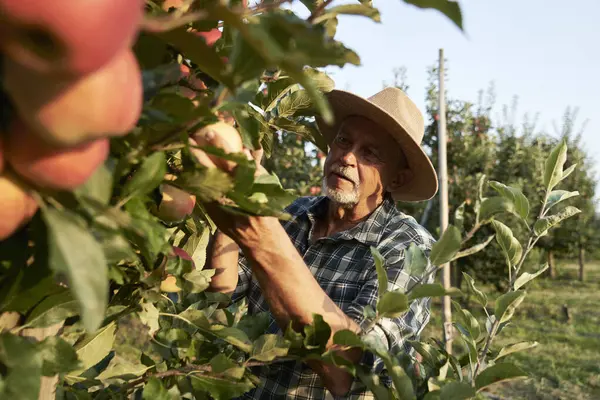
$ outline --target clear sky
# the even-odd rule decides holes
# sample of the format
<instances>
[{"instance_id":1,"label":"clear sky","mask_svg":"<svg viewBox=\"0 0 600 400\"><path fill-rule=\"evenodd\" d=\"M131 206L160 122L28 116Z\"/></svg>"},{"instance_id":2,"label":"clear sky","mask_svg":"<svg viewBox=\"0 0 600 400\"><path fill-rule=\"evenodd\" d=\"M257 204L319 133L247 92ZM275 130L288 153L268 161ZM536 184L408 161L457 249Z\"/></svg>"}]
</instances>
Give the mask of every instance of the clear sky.
<instances>
[{"instance_id":1,"label":"clear sky","mask_svg":"<svg viewBox=\"0 0 600 400\"><path fill-rule=\"evenodd\" d=\"M478 91L494 83L496 94L496 107L493 115L500 114L502 104L511 104L515 95L519 97L519 122L524 113L539 114L538 128L554 135L553 121L559 123L566 107L579 107L579 124L589 119L583 139L590 153L596 160L596 169L600 171L600 70L600 0L465 0L461 1L465 34L437 11L423 11L398 0L374 0L373 4L381 11L382 23L376 23L365 18L349 16L341 18L336 38L358 53L362 61L361 67L350 66L333 72L337 88L350 90L360 95L368 96L380 90L384 80L391 81L393 68L403 66L407 68L408 93L419 106L423 106L427 81L427 67L437 62L439 48L444 49L449 74L446 86L450 97L465 100L476 101Z\"/></svg>"}]
</instances>

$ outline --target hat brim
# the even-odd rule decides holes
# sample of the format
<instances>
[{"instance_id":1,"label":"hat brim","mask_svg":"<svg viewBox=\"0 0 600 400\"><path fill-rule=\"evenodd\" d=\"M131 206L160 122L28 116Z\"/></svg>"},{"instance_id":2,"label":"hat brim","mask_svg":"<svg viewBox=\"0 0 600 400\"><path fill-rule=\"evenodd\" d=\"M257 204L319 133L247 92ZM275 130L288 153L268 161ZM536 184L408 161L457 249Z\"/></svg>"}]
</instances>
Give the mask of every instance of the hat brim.
<instances>
[{"instance_id":1,"label":"hat brim","mask_svg":"<svg viewBox=\"0 0 600 400\"><path fill-rule=\"evenodd\" d=\"M327 125L320 117L316 118L317 125L329 146L337 134L341 123L349 116L361 116L376 122L398 142L407 160L407 164L412 173L412 179L404 185L391 193L395 201L416 202L428 200L436 195L438 188L438 181L436 172L429 158L416 141L409 135L404 127L385 110L363 98L352 93L340 90L334 90L326 94L332 108L335 119L333 125Z\"/></svg>"}]
</instances>

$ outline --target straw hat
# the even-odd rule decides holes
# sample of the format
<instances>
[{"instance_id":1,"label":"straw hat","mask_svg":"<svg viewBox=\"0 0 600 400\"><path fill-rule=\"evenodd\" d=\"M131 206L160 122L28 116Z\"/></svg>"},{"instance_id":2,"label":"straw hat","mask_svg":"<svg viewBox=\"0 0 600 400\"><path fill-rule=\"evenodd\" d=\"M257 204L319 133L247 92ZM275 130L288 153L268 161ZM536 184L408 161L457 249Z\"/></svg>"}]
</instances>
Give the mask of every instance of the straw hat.
<instances>
[{"instance_id":1,"label":"straw hat","mask_svg":"<svg viewBox=\"0 0 600 400\"><path fill-rule=\"evenodd\" d=\"M330 145L337 134L341 123L349 116L360 116L370 119L382 127L397 140L411 170L414 178L391 194L396 201L413 202L427 200L433 197L438 189L438 182L436 173L430 160L420 146L424 133L424 124L422 115L416 106L402 90L395 88L387 88L366 99L343 90L334 90L326 94L334 113L335 119L333 125L327 125L321 118L317 116L317 124L326 141Z\"/></svg>"}]
</instances>

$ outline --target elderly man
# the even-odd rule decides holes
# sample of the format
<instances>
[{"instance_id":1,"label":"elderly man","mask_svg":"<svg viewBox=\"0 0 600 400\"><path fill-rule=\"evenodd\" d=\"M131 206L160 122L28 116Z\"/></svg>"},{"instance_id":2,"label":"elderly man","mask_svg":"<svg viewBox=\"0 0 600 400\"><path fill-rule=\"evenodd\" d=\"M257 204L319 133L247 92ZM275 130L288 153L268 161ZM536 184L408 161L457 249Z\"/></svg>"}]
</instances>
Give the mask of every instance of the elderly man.
<instances>
[{"instance_id":1,"label":"elderly man","mask_svg":"<svg viewBox=\"0 0 600 400\"><path fill-rule=\"evenodd\" d=\"M250 313L269 311L271 318L270 333L279 333L291 322L296 328L313 322L313 314L321 314L333 331L350 329L358 333L368 325L362 310L368 305L375 306L378 292L378 281L370 247L376 247L385 258L390 290L404 289L418 278L409 276L403 268L405 250L414 242L428 255L433 241L432 236L411 217L396 209L395 201L420 201L433 197L437 190L437 178L430 161L420 147L424 129L422 115L410 99L399 89L387 88L367 100L344 91L334 90L328 94L335 116L335 125L329 126L318 120L319 128L331 147L324 165L323 196L299 198L286 209L294 218L282 223L273 217L231 217L209 207L220 229L211 246L210 265L217 270L210 289L232 294L233 302L246 296ZM295 362L287 362L257 371L262 383L257 388L246 394L244 398L327 398L328 393L349 398L368 398L373 397L360 382L344 371L328 364L313 362L309 366ZM384 318L367 333L378 336L392 353L412 351L405 340L417 337L429 319L429 299L414 302L405 316L400 318ZM350 350L343 356L355 363L363 362L380 372L382 363L369 354ZM242 255L238 260L238 245Z\"/></svg>"}]
</instances>

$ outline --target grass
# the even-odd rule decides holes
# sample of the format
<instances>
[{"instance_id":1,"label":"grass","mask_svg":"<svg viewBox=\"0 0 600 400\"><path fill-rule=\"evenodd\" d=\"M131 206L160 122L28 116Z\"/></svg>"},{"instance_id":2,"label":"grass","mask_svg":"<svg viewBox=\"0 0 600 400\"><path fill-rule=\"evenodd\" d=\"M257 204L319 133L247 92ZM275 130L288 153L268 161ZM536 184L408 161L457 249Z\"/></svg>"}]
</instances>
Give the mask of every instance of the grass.
<instances>
[{"instance_id":1,"label":"grass","mask_svg":"<svg viewBox=\"0 0 600 400\"><path fill-rule=\"evenodd\" d=\"M586 265L587 269L586 283L577 281L577 264L569 262L558 262L558 276L555 280L539 279L526 286L527 296L513 317L512 323L503 330L495 343L495 348L522 341L536 341L540 344L532 349L507 356L504 360L512 362L525 370L530 375L529 379L508 382L496 385L490 392L499 399L539 399L543 400L600 399L600 262L591 262ZM441 324L440 303L435 301L432 320L426 328L422 338L433 337L442 338ZM459 339L454 342L455 352L463 352L464 348ZM498 296L491 288L482 287L488 294L488 298L494 298ZM565 306L570 316L570 321L566 318ZM478 309L474 303L468 308ZM482 323L485 318L478 318Z\"/></svg>"}]
</instances>

